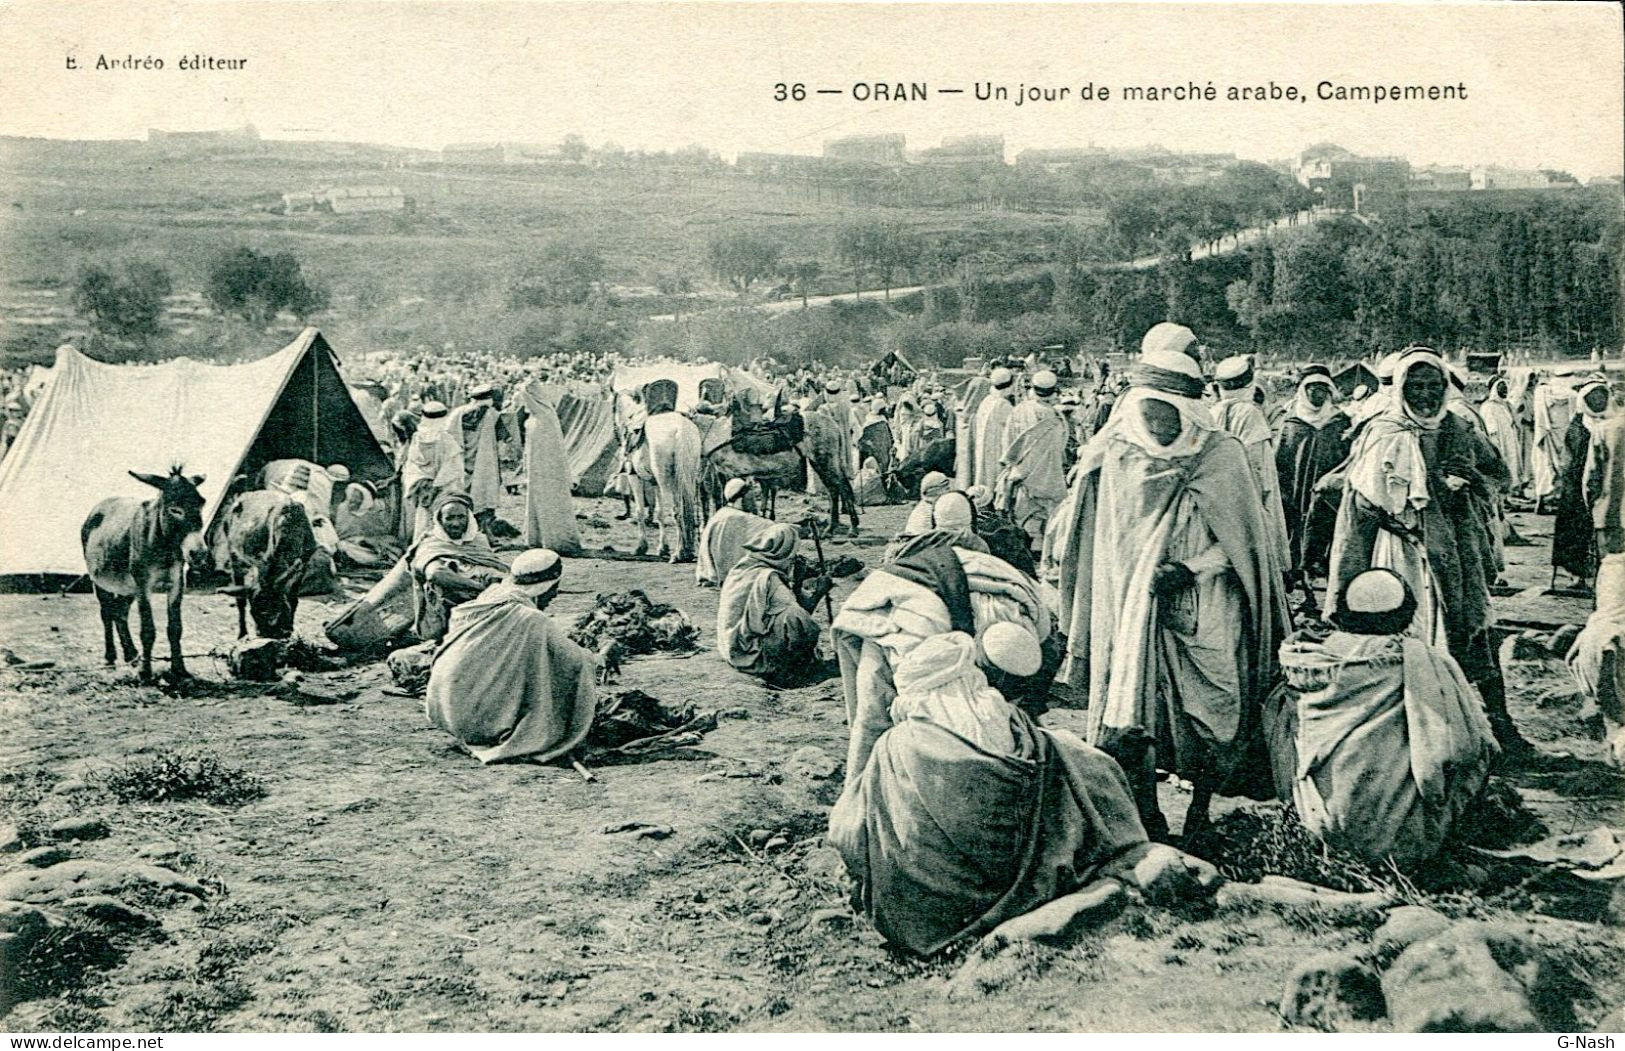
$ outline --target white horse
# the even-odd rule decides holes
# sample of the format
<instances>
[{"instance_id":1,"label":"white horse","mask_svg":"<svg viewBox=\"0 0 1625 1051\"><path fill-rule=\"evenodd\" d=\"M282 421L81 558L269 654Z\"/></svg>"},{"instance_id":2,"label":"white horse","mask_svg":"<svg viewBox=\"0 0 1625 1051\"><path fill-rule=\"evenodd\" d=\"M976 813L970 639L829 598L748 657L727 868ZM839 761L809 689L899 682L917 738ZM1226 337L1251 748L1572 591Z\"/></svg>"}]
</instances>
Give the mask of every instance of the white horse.
<instances>
[{"instance_id":1,"label":"white horse","mask_svg":"<svg viewBox=\"0 0 1625 1051\"><path fill-rule=\"evenodd\" d=\"M697 542L699 503L700 432L694 423L679 413L667 410L645 418L640 439L632 429L622 439L636 443L626 456L633 475L634 516L640 533L636 554L648 554L648 509L653 508L659 543L658 554L673 563L694 562ZM677 545L669 543L666 531L669 522L676 533Z\"/></svg>"}]
</instances>

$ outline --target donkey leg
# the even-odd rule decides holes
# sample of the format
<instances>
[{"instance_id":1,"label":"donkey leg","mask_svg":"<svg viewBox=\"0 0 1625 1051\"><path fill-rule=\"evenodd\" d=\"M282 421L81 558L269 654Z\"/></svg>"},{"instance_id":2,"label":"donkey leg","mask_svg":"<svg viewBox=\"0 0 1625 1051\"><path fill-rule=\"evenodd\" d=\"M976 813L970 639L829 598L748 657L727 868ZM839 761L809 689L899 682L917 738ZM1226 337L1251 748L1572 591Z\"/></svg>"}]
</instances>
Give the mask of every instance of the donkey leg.
<instances>
[{"instance_id":1,"label":"donkey leg","mask_svg":"<svg viewBox=\"0 0 1625 1051\"><path fill-rule=\"evenodd\" d=\"M170 592L167 597L167 620L166 627L170 656L171 676L176 679L188 677L181 646L182 630L182 603L184 596L184 581L178 578L172 580Z\"/></svg>"},{"instance_id":2,"label":"donkey leg","mask_svg":"<svg viewBox=\"0 0 1625 1051\"><path fill-rule=\"evenodd\" d=\"M142 681L150 681L152 677L152 652L156 639L156 629L150 596L143 587L138 593L135 599L139 622L139 630L141 645L141 660L140 677Z\"/></svg>"},{"instance_id":3,"label":"donkey leg","mask_svg":"<svg viewBox=\"0 0 1625 1051\"><path fill-rule=\"evenodd\" d=\"M93 585L93 589L98 602L99 615L104 635L104 663L110 667L115 666L117 657L114 641L114 631L109 601L110 595L100 588Z\"/></svg>"},{"instance_id":4,"label":"donkey leg","mask_svg":"<svg viewBox=\"0 0 1625 1051\"><path fill-rule=\"evenodd\" d=\"M125 664L134 665L138 660L138 649L129 627L128 618L133 599L129 597L110 595L109 607L111 622L117 633Z\"/></svg>"}]
</instances>

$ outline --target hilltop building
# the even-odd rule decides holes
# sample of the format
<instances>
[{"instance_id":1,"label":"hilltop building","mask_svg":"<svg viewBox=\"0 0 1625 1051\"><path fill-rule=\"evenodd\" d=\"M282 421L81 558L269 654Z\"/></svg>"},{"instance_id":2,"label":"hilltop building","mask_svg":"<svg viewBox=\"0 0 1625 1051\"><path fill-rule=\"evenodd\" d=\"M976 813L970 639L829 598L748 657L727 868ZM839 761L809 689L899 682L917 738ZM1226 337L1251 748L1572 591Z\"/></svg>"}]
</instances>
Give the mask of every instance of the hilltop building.
<instances>
[{"instance_id":1,"label":"hilltop building","mask_svg":"<svg viewBox=\"0 0 1625 1051\"><path fill-rule=\"evenodd\" d=\"M907 163L904 134L881 134L879 135L852 136L824 141L822 154L825 159L853 162L861 162L889 166L901 166Z\"/></svg>"},{"instance_id":2,"label":"hilltop building","mask_svg":"<svg viewBox=\"0 0 1625 1051\"><path fill-rule=\"evenodd\" d=\"M954 138L945 138L940 146L920 150L909 159L914 163L929 166L1003 167L1005 160L1005 144L1002 136L992 135L973 135Z\"/></svg>"},{"instance_id":3,"label":"hilltop building","mask_svg":"<svg viewBox=\"0 0 1625 1051\"><path fill-rule=\"evenodd\" d=\"M1410 182L1410 165L1404 158L1391 156L1359 156L1333 143L1319 143L1303 151L1294 167L1294 176L1299 183L1314 192L1326 206L1358 209L1361 198L1370 193L1385 195L1406 192Z\"/></svg>"},{"instance_id":4,"label":"hilltop building","mask_svg":"<svg viewBox=\"0 0 1625 1051\"><path fill-rule=\"evenodd\" d=\"M1537 190L1578 187L1579 183L1575 178L1567 173L1545 169L1537 170L1516 169L1496 166L1478 166L1471 171L1471 189L1476 190Z\"/></svg>"},{"instance_id":5,"label":"hilltop building","mask_svg":"<svg viewBox=\"0 0 1625 1051\"><path fill-rule=\"evenodd\" d=\"M1471 172L1467 169L1432 165L1423 168L1412 170L1410 177L1410 190L1419 192L1463 192L1471 189Z\"/></svg>"}]
</instances>

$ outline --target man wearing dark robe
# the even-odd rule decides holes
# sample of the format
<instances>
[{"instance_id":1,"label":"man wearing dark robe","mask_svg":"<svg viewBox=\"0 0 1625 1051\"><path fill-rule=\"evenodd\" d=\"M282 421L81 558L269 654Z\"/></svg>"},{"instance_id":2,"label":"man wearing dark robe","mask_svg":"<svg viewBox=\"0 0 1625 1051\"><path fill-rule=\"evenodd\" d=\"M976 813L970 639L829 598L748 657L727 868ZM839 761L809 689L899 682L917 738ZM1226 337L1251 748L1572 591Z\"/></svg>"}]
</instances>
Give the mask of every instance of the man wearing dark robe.
<instances>
[{"instance_id":1,"label":"man wearing dark robe","mask_svg":"<svg viewBox=\"0 0 1625 1051\"><path fill-rule=\"evenodd\" d=\"M1287 415L1281 424L1276 451L1276 464L1292 562L1289 567L1295 577L1324 573L1336 517L1336 505L1324 499L1317 499L1316 483L1348 457L1350 419L1336 404L1336 390L1324 365L1307 366Z\"/></svg>"},{"instance_id":2,"label":"man wearing dark robe","mask_svg":"<svg viewBox=\"0 0 1625 1051\"><path fill-rule=\"evenodd\" d=\"M1610 389L1604 380L1591 380L1576 388L1574 399L1576 411L1570 420L1564 436L1564 460L1559 474L1552 549L1554 566L1570 574L1584 587L1595 574L1597 555L1591 509L1585 484L1589 465L1593 434L1600 431L1610 403Z\"/></svg>"}]
</instances>

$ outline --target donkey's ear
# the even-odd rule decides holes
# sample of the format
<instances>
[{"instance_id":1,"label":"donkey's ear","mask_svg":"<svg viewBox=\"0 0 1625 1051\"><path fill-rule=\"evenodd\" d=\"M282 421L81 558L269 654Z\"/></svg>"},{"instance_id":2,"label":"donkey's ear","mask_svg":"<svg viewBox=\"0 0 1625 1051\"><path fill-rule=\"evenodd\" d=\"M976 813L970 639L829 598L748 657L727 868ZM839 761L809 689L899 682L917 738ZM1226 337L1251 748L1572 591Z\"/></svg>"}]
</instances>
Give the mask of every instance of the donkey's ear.
<instances>
[{"instance_id":1,"label":"donkey's ear","mask_svg":"<svg viewBox=\"0 0 1625 1051\"><path fill-rule=\"evenodd\" d=\"M129 471L131 477L152 487L161 489L165 487L166 478L152 474Z\"/></svg>"},{"instance_id":2,"label":"donkey's ear","mask_svg":"<svg viewBox=\"0 0 1625 1051\"><path fill-rule=\"evenodd\" d=\"M194 488L201 486L205 481L207 477L203 474L195 474L188 477L188 480Z\"/></svg>"}]
</instances>

